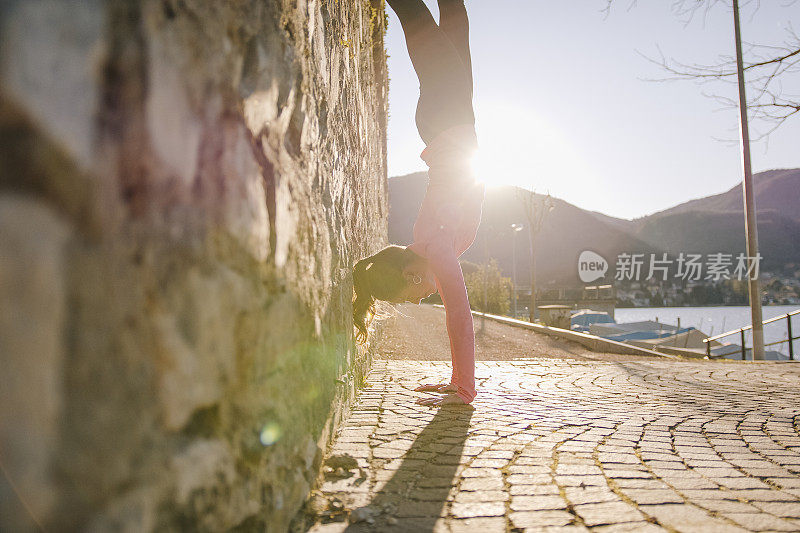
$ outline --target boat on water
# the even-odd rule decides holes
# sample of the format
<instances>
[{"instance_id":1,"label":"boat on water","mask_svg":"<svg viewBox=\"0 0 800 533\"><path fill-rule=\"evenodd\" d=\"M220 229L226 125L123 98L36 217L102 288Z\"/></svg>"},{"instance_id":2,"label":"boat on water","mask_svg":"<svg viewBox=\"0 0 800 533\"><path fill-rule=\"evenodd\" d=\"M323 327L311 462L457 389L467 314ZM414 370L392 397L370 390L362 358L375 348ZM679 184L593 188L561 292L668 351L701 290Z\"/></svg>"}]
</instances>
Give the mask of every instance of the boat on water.
<instances>
[{"instance_id":1,"label":"boat on water","mask_svg":"<svg viewBox=\"0 0 800 533\"><path fill-rule=\"evenodd\" d=\"M650 320L623 323L619 323L607 313L586 309L582 309L572 313L570 319L570 328L574 331L586 333L611 340L657 351L661 348L671 348L706 357L706 344L704 340L710 336L695 327L681 327ZM742 346L734 343L721 343L717 341L711 341L711 358L742 359ZM788 360L788 356L773 350L769 350L764 353L767 360ZM746 349L745 355L748 360L752 359L751 349Z\"/></svg>"},{"instance_id":2,"label":"boat on water","mask_svg":"<svg viewBox=\"0 0 800 533\"><path fill-rule=\"evenodd\" d=\"M615 320L608 313L586 309L582 309L571 313L570 318L570 330L588 333L591 326L595 324L616 324Z\"/></svg>"}]
</instances>

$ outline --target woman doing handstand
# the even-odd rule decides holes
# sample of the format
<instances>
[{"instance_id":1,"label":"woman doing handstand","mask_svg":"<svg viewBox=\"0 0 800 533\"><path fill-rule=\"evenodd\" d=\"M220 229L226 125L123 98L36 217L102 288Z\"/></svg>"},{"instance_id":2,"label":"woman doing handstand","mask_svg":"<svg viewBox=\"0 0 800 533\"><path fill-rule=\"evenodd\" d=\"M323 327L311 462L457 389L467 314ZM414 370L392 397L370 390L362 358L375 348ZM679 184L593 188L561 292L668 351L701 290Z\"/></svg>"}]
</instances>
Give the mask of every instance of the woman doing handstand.
<instances>
[{"instance_id":1,"label":"woman doing handstand","mask_svg":"<svg viewBox=\"0 0 800 533\"><path fill-rule=\"evenodd\" d=\"M441 21L438 26L422 0L387 0L401 21L411 60L420 82L420 95L416 112L417 129L426 146L421 156L429 168L427 189L413 229L414 242L407 247L389 246L375 254L357 262L354 268L354 320L359 340L365 340L368 322L376 299L394 302L418 302L438 290L446 310L446 324L451 348L452 374L450 383L421 386L414 390L445 393L442 398L417 400L424 405L470 403L476 395L474 373L474 329L464 280L458 257L472 245L480 222L484 188L476 184L469 167L469 159L477 148L472 103L472 76L468 37L468 20L463 0L438 0Z\"/></svg>"}]
</instances>

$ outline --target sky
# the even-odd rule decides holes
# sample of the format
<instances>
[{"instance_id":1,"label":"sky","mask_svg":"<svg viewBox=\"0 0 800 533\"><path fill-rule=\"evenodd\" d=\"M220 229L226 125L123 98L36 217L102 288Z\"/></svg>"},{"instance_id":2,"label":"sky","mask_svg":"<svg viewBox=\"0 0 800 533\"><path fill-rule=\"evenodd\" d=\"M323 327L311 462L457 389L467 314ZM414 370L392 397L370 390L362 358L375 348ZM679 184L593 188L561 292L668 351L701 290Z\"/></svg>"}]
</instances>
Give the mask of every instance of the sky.
<instances>
[{"instance_id":1,"label":"sky","mask_svg":"<svg viewBox=\"0 0 800 533\"><path fill-rule=\"evenodd\" d=\"M605 0L546 1L542 0L467 0L475 87L474 103L480 154L476 164L480 179L490 185L516 184L566 200L582 208L622 218L640 217L689 200L726 191L742 180L737 109L725 107L708 94L736 97L735 85L717 82L702 85L692 81L649 81L666 77L665 71L645 58L664 56L685 63L713 64L719 56L734 54L732 9L722 3L688 21L672 10L673 1L615 2L609 14L603 13ZM419 84L408 57L400 22L388 6L389 26L386 39L390 77L388 143L389 177L425 170L419 155L424 147L413 124ZM791 21L800 32L800 4L790 0L742 1L741 16L743 41L780 45ZM753 171L800 167L800 116L786 122L765 140L751 143ZM796 94L800 91L797 74L784 85ZM425 0L435 18L439 17L436 2ZM751 125L751 136L758 136L758 124Z\"/></svg>"}]
</instances>

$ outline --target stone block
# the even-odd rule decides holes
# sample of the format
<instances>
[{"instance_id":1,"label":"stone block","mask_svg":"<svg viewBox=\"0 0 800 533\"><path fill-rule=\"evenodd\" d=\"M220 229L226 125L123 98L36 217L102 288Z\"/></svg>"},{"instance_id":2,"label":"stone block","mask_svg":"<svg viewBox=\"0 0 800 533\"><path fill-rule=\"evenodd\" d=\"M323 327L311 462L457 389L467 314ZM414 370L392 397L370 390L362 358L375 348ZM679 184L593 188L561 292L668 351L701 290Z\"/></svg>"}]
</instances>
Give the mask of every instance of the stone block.
<instances>
[{"instance_id":1,"label":"stone block","mask_svg":"<svg viewBox=\"0 0 800 533\"><path fill-rule=\"evenodd\" d=\"M3 10L0 50L2 54L0 80L7 97L11 98L28 113L48 137L57 141L83 170L94 167L95 119L101 96L101 88L97 81L109 48L104 33L104 9L100 0L88 0L73 4L52 0L18 0L5 3Z\"/></svg>"},{"instance_id":2,"label":"stone block","mask_svg":"<svg viewBox=\"0 0 800 533\"><path fill-rule=\"evenodd\" d=\"M53 458L59 446L59 427L64 401L61 373L66 353L64 337L68 318L64 248L72 233L69 224L45 204L31 197L0 193L0 356L3 362L0 377L0 447L4 469L0 490L0 531L24 531L36 527L29 514L38 517L48 517L57 503L56 482L53 476Z\"/></svg>"}]
</instances>

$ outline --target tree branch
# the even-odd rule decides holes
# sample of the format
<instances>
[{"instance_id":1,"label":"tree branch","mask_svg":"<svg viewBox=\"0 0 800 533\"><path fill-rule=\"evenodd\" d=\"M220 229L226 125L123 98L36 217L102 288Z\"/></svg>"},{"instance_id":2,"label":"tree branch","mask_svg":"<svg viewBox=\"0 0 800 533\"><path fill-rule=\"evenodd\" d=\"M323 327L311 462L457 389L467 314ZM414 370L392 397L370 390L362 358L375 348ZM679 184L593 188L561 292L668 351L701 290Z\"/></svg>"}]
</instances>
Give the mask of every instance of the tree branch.
<instances>
[{"instance_id":1,"label":"tree branch","mask_svg":"<svg viewBox=\"0 0 800 533\"><path fill-rule=\"evenodd\" d=\"M756 131L760 126L766 128L765 133L758 134L753 140L763 140L791 117L800 116L800 95L790 93L784 90L784 80L796 83L800 78L800 39L791 24L787 23L785 40L780 46L746 43L744 71L749 95L747 105L756 123ZM699 83L721 82L736 83L737 71L735 58L724 54L714 64L688 64L666 58L658 46L658 57L651 57L637 50L638 54L647 61L658 66L668 76L647 81L670 81L693 80ZM719 4L730 5L727 0L673 0L671 10L688 25L702 12L704 19L713 7ZM738 106L738 101L715 94L708 95L722 104L725 108ZM743 1L743 5L753 5L755 12L760 6L760 0ZM607 0L603 11L607 17L615 0ZM786 0L782 7L790 7L800 0ZM628 9L635 6L637 0L633 0Z\"/></svg>"}]
</instances>

